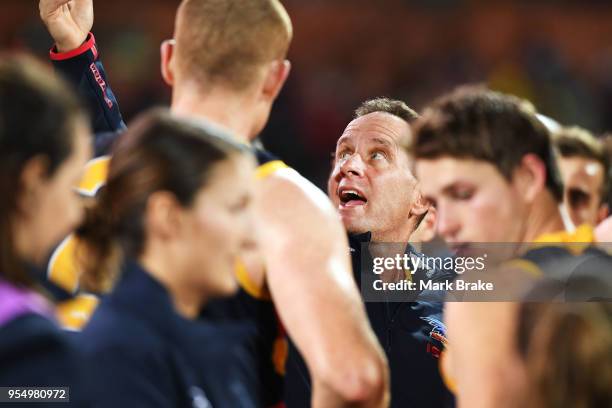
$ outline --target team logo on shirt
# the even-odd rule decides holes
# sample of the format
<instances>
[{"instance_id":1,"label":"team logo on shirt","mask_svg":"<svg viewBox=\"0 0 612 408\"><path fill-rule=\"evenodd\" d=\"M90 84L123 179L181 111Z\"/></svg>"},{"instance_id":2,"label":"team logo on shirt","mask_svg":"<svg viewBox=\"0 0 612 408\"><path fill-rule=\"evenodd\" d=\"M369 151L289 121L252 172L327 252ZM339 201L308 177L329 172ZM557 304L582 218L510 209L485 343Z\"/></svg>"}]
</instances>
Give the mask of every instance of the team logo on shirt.
<instances>
[{"instance_id":1,"label":"team logo on shirt","mask_svg":"<svg viewBox=\"0 0 612 408\"><path fill-rule=\"evenodd\" d=\"M421 317L421 319L428 323L431 327L429 334L429 338L426 347L426 351L434 357L439 358L441 353L444 349L447 342L446 335L446 328L444 324L439 320L432 317Z\"/></svg>"}]
</instances>

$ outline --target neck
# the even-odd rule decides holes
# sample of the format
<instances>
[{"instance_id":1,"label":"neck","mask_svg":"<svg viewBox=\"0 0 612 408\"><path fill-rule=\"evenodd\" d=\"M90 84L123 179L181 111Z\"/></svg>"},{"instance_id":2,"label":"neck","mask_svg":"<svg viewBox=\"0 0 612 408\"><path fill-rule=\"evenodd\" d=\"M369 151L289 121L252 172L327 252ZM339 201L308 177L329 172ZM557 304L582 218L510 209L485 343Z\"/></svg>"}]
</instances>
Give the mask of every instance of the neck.
<instances>
[{"instance_id":1,"label":"neck","mask_svg":"<svg viewBox=\"0 0 612 408\"><path fill-rule=\"evenodd\" d=\"M540 200L536 200L532 206L531 213L528 219L530 220L525 229L522 242L533 242L543 234L552 233L565 230L570 226L565 224L562 217L559 205L548 192L544 192Z\"/></svg>"},{"instance_id":2,"label":"neck","mask_svg":"<svg viewBox=\"0 0 612 408\"><path fill-rule=\"evenodd\" d=\"M406 221L403 225L397 226L387 230L372 230L372 236L371 241L375 242L398 243L409 243L410 237L416 229L416 225L417 221L415 217L411 216Z\"/></svg>"},{"instance_id":3,"label":"neck","mask_svg":"<svg viewBox=\"0 0 612 408\"><path fill-rule=\"evenodd\" d=\"M150 254L145 254L138 259L144 269L167 289L170 295L177 313L184 317L191 320L197 318L205 301L202 295L198 293L186 282L182 282L180 278L181 274L177 273L176 268L172 268L164 259L170 259L170 257L157 256ZM157 250L157 254L161 253Z\"/></svg>"},{"instance_id":4,"label":"neck","mask_svg":"<svg viewBox=\"0 0 612 408\"><path fill-rule=\"evenodd\" d=\"M224 128L232 134L238 142L248 143L253 135L253 125L246 107L250 105L245 96L215 87L205 92L200 92L200 86L196 84L191 83L180 86L176 86L173 93L171 108L172 112L180 116L185 116L195 118L204 118L209 121Z\"/></svg>"}]
</instances>

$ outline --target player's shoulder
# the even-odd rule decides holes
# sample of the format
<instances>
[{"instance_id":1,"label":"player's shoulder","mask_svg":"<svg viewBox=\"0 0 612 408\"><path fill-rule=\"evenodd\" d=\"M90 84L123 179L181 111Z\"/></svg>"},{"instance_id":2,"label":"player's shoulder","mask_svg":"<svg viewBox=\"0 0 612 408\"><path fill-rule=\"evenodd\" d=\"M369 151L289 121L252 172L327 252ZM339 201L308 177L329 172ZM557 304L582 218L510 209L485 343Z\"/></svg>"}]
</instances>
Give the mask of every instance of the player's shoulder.
<instances>
[{"instance_id":1,"label":"player's shoulder","mask_svg":"<svg viewBox=\"0 0 612 408\"><path fill-rule=\"evenodd\" d=\"M0 342L3 346L0 349L5 350L9 350L14 347L26 348L43 344L48 347L56 348L54 347L62 348L67 347L68 343L67 339L64 334L52 321L45 317L34 313L30 313L16 318L0 328Z\"/></svg>"},{"instance_id":2,"label":"player's shoulder","mask_svg":"<svg viewBox=\"0 0 612 408\"><path fill-rule=\"evenodd\" d=\"M277 210L283 213L302 213L306 216L309 214L313 216L317 215L336 216L328 197L320 189L307 179L294 170L289 168L285 168L257 180L258 184L257 193L260 199L257 201L268 211L273 211Z\"/></svg>"},{"instance_id":3,"label":"player's shoulder","mask_svg":"<svg viewBox=\"0 0 612 408\"><path fill-rule=\"evenodd\" d=\"M68 334L60 330L54 322L43 316L34 313L21 316L11 321L0 329L0 360L4 366L0 377L0 383L7 385L23 385L34 384L43 382L48 385L64 385L72 383L76 378L76 374L79 368L79 356L73 343Z\"/></svg>"}]
</instances>

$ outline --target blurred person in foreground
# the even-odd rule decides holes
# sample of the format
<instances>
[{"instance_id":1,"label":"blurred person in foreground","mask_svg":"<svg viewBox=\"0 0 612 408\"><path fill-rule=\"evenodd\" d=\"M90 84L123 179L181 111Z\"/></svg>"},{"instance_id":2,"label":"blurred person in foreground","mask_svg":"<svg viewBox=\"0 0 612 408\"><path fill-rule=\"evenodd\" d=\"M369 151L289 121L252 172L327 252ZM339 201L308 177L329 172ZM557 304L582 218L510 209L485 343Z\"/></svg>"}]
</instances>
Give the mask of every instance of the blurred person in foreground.
<instances>
[{"instance_id":1,"label":"blurred person in foreground","mask_svg":"<svg viewBox=\"0 0 612 408\"><path fill-rule=\"evenodd\" d=\"M3 56L0 60L0 204L0 363L0 387L71 387L69 398L73 406L80 406L85 384L81 375L80 358L67 337L57 327L53 317L54 307L41 286L44 277L39 271L54 243L78 224L83 216L82 205L73 190L91 153L89 124L85 113L66 84L56 78L52 72L31 58Z\"/></svg>"},{"instance_id":2,"label":"blurred person in foreground","mask_svg":"<svg viewBox=\"0 0 612 408\"><path fill-rule=\"evenodd\" d=\"M376 98L365 102L356 110L354 119L348 125L338 141L334 155L333 170L328 181L328 194L341 216L349 238L354 276L359 285L367 285L362 280L364 265L378 251L369 244L389 243L389 247L410 254L417 255L412 239L430 209L421 196L417 179L413 176L408 155L401 147L410 136L410 128L419 116L402 101L385 98ZM386 354L390 369L391 387L391 407L448 407L452 398L444 386L438 368L438 358L444 347L442 340L445 331L442 322L442 302L415 301L407 296L399 301L365 302L367 314L376 335ZM292 347L287 370L288 391L287 400L289 407L307 407L309 382L304 364ZM398 279L422 280L427 279L438 281L452 278L452 274L437 271L433 274L421 269L412 274L402 273ZM362 245L370 246L369 250L362 251ZM426 230L420 236L428 235Z\"/></svg>"},{"instance_id":3,"label":"blurred person in foreground","mask_svg":"<svg viewBox=\"0 0 612 408\"><path fill-rule=\"evenodd\" d=\"M592 246L594 236L592 227L584 225L571 232L571 222L563 214L561 203L563 191L548 130L537 118L533 106L524 100L478 87L462 87L437 99L427 107L415 128L414 137L409 149L415 160L415 173L418 179L426 181L421 184L422 195L437 208L437 233L458 253L468 253L480 243L507 243L504 247L516 261L500 271L505 278L504 284L520 293L533 281L561 273L572 274L596 260L595 270L604 275L610 271L610 258ZM512 333L519 302L489 302L447 302L445 308L445 320L448 330L448 350L443 365L449 387L454 389L459 407L504 407L526 406L522 398L526 396L527 380L512 337L502 333ZM559 348L563 345L564 339L559 339ZM577 242L582 245L568 245Z\"/></svg>"},{"instance_id":4,"label":"blurred person in foreground","mask_svg":"<svg viewBox=\"0 0 612 408\"><path fill-rule=\"evenodd\" d=\"M309 182L265 151L256 151L260 166L256 172L254 210L261 235L253 238L258 247L248 255L245 250L242 264L236 271L242 290L229 301L208 305L207 316L222 319L247 319L257 322L260 343L252 352L259 365L261 405L269 406L281 402L286 348L284 337L287 332L304 356L313 379L313 405L331 407L350 403L359 406L385 406L387 402L387 370L384 356L370 328L350 271L347 242L340 222L329 200ZM174 114L209 121L228 130L238 141L247 144L257 136L266 123L272 106L289 73L290 65L285 58L292 36L291 21L281 3L275 0L186 0L181 3L176 18L175 41L164 41L161 51L163 78L173 89L171 110ZM95 41L89 31L93 22L93 5L91 0L40 0L41 17L57 43L51 54L57 68L66 73L94 102L95 116L117 118L118 110L99 60ZM117 125L120 120L107 122Z\"/></svg>"},{"instance_id":5,"label":"blurred person in foreground","mask_svg":"<svg viewBox=\"0 0 612 408\"><path fill-rule=\"evenodd\" d=\"M516 321L516 332L507 334L514 336L521 361L526 367L525 373L529 386L525 406L543 408L608 408L612 399L612 311L612 302L558 303L527 302L521 304Z\"/></svg>"},{"instance_id":6,"label":"blurred person in foreground","mask_svg":"<svg viewBox=\"0 0 612 408\"><path fill-rule=\"evenodd\" d=\"M91 369L93 406L100 407L181 407L185 406L258 407L249 377L243 377L241 366L249 365L243 346L246 333L239 326L225 327L199 318L201 312L213 298L231 296L238 289L234 268L236 260L248 241L252 228L252 174L255 162L248 149L213 129L177 119L162 110L145 114L121 137L113 150L107 182L96 202L88 211L86 220L77 233L84 246L84 281L103 292L110 286L115 289L102 300L87 326L76 336Z\"/></svg>"},{"instance_id":7,"label":"blurred person in foreground","mask_svg":"<svg viewBox=\"0 0 612 408\"><path fill-rule=\"evenodd\" d=\"M602 143L586 130L575 127L562 128L553 134L553 141L560 154L559 167L564 185L564 203L575 226L579 226L585 223L595 227L608 216L609 210L607 200L610 187L610 162Z\"/></svg>"}]
</instances>

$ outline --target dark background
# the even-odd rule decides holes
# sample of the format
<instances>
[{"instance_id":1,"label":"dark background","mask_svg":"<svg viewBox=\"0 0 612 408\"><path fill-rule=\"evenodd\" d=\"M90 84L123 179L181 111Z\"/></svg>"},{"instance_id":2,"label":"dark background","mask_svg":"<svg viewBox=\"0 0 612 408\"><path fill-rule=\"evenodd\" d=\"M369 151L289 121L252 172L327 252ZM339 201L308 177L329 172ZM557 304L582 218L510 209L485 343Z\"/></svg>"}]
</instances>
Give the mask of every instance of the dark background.
<instances>
[{"instance_id":1,"label":"dark background","mask_svg":"<svg viewBox=\"0 0 612 408\"><path fill-rule=\"evenodd\" d=\"M364 99L380 96L400 98L419 111L433 97L465 82L487 82L491 87L529 98L541 112L569 125L577 124L598 132L612 130L612 0L588 1L535 0L511 1L477 0L285 0L285 4L293 20L295 36L289 57L293 64L292 74L274 109L270 122L261 137L267 147L322 187L330 168L330 153L353 111ZM168 105L170 91L161 83L158 46L162 40L171 37L177 0L95 0L96 19L94 29L111 84L118 97L126 120L151 105ZM37 0L0 0L0 49L27 50L44 59L52 42L39 20Z\"/></svg>"}]
</instances>

